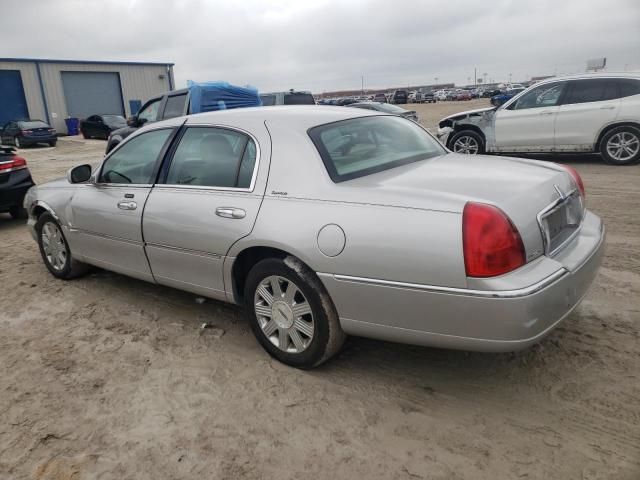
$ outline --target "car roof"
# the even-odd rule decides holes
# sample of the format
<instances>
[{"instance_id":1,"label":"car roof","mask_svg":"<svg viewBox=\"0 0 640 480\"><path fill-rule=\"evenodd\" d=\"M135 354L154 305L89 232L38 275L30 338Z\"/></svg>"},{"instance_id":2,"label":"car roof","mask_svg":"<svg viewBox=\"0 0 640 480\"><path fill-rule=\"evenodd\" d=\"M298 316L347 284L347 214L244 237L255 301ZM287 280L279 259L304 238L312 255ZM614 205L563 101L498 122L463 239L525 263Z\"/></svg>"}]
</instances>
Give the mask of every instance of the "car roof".
<instances>
[{"instance_id":1,"label":"car roof","mask_svg":"<svg viewBox=\"0 0 640 480\"><path fill-rule=\"evenodd\" d=\"M583 73L567 75L552 77L545 79L535 83L536 85L538 84L557 81L564 80L577 80L595 78L625 78L640 79L640 72L590 72Z\"/></svg>"},{"instance_id":2,"label":"car roof","mask_svg":"<svg viewBox=\"0 0 640 480\"><path fill-rule=\"evenodd\" d=\"M207 112L174 118L150 124L149 127L156 128L162 126L179 126L186 122L186 125L203 124L237 126L241 128L244 123L261 122L273 122L286 123L294 130L305 131L311 127L348 119L368 116L387 115L383 112L354 108L346 108L342 106L312 105L286 105L282 106L268 106L241 108Z\"/></svg>"}]
</instances>

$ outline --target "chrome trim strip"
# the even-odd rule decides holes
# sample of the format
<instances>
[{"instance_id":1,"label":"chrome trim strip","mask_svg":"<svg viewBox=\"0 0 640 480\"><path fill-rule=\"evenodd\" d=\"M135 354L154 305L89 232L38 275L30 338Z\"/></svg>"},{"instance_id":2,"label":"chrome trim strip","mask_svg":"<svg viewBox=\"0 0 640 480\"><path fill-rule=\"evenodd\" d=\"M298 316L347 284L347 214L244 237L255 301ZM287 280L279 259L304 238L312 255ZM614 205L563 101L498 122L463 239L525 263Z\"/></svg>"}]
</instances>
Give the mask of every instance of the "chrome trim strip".
<instances>
[{"instance_id":1,"label":"chrome trim strip","mask_svg":"<svg viewBox=\"0 0 640 480\"><path fill-rule=\"evenodd\" d=\"M144 246L144 243L139 241L124 238L105 234L89 231L87 230L70 227L68 231L75 233L80 233L97 237L113 240L138 246Z\"/></svg>"},{"instance_id":2,"label":"chrome trim strip","mask_svg":"<svg viewBox=\"0 0 640 480\"><path fill-rule=\"evenodd\" d=\"M184 189L193 190L198 190L216 192L216 191L225 192L247 193L251 193L253 189L246 188L224 187L218 187L204 186L192 185L170 184L156 184L153 188L160 189L173 189L180 190Z\"/></svg>"},{"instance_id":3,"label":"chrome trim strip","mask_svg":"<svg viewBox=\"0 0 640 480\"><path fill-rule=\"evenodd\" d=\"M532 285L518 289L493 291L489 290L479 290L451 287L418 284L352 276L336 274L332 276L339 281L352 282L373 285L416 290L439 293L490 298L514 298L526 296L533 294L545 288L570 272L562 268L540 281Z\"/></svg>"},{"instance_id":4,"label":"chrome trim strip","mask_svg":"<svg viewBox=\"0 0 640 480\"><path fill-rule=\"evenodd\" d=\"M161 244L149 243L145 243L145 246L159 248L164 249L186 253L194 255L206 257L210 257L216 259L221 259L223 255L208 252L190 249L180 247L172 246Z\"/></svg>"}]
</instances>

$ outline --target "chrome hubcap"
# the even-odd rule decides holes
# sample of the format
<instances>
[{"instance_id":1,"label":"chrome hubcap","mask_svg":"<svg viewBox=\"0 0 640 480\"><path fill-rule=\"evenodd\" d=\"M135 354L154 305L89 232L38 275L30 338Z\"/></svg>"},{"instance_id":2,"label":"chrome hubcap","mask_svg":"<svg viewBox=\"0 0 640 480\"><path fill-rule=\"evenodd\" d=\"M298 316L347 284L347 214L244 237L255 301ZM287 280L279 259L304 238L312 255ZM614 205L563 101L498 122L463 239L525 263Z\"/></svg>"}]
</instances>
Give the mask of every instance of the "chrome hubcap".
<instances>
[{"instance_id":1,"label":"chrome hubcap","mask_svg":"<svg viewBox=\"0 0 640 480\"><path fill-rule=\"evenodd\" d=\"M254 307L259 326L270 342L281 350L290 353L299 353L305 350L312 341L315 330L314 320L310 304L295 283L283 277L277 276L271 276L264 279L259 285L254 296Z\"/></svg>"},{"instance_id":2,"label":"chrome hubcap","mask_svg":"<svg viewBox=\"0 0 640 480\"><path fill-rule=\"evenodd\" d=\"M453 151L457 153L472 154L477 154L479 150L479 145L476 139L472 137L468 136L462 136L456 140L453 146Z\"/></svg>"},{"instance_id":3,"label":"chrome hubcap","mask_svg":"<svg viewBox=\"0 0 640 480\"><path fill-rule=\"evenodd\" d=\"M634 157L640 149L640 140L637 136L630 132L621 132L612 136L607 143L607 151L610 156L616 160L625 161Z\"/></svg>"},{"instance_id":4,"label":"chrome hubcap","mask_svg":"<svg viewBox=\"0 0 640 480\"><path fill-rule=\"evenodd\" d=\"M43 227L41 236L43 249L48 263L49 263L54 270L59 271L63 270L66 264L67 258L67 253L64 239L57 225L51 222L46 222Z\"/></svg>"}]
</instances>

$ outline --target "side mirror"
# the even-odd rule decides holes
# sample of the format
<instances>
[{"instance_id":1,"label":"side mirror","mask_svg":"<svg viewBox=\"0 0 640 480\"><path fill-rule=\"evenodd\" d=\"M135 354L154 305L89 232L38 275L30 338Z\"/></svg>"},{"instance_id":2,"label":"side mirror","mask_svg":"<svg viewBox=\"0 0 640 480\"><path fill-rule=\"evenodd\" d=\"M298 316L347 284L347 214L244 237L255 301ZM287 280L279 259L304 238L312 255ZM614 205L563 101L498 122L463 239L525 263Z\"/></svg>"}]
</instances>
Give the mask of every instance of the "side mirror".
<instances>
[{"instance_id":1,"label":"side mirror","mask_svg":"<svg viewBox=\"0 0 640 480\"><path fill-rule=\"evenodd\" d=\"M83 165L77 166L70 169L67 173L67 179L69 183L75 184L87 182L91 178L92 172L92 167L88 163Z\"/></svg>"},{"instance_id":2,"label":"side mirror","mask_svg":"<svg viewBox=\"0 0 640 480\"><path fill-rule=\"evenodd\" d=\"M140 126L139 124L139 120L137 116L138 115L131 115L127 120L127 124L129 127L136 128Z\"/></svg>"}]
</instances>

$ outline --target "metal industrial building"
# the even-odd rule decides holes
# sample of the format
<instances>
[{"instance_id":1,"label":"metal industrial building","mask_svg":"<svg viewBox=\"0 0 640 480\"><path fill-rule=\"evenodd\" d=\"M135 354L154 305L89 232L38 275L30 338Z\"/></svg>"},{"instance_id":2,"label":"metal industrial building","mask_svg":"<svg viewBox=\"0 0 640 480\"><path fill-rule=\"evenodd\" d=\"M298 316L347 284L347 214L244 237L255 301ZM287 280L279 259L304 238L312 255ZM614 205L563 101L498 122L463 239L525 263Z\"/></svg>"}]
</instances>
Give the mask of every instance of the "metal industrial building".
<instances>
[{"instance_id":1,"label":"metal industrial building","mask_svg":"<svg viewBox=\"0 0 640 480\"><path fill-rule=\"evenodd\" d=\"M61 60L14 58L0 58L0 127L10 120L29 118L48 121L59 133L66 133L65 117L83 118L95 114L118 114L126 117L136 112L147 99L174 88L173 63L123 62Z\"/></svg>"}]
</instances>

